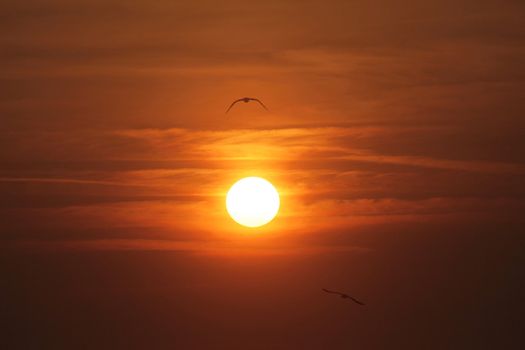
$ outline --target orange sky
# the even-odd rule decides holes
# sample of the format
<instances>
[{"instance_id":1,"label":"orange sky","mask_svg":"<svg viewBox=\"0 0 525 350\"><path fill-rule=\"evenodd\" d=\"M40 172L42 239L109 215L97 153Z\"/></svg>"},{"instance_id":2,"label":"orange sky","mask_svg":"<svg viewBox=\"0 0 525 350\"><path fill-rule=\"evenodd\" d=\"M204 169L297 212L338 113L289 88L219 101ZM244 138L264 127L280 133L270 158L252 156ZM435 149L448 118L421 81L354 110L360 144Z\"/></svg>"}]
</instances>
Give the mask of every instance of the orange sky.
<instances>
[{"instance_id":1,"label":"orange sky","mask_svg":"<svg viewBox=\"0 0 525 350\"><path fill-rule=\"evenodd\" d=\"M519 1L220 1L7 1L0 14L0 194L0 233L4 274L12 286L2 298L13 323L7 323L14 340L28 324L36 344L56 344L58 348L79 347L86 333L93 332L93 348L146 347L193 346L192 334L204 325L202 349L217 341L226 348L270 348L315 348L333 338L332 348L384 348L388 338L398 346L441 349L482 344L514 344L513 314L482 306L482 297L499 297L513 305L519 262L523 262L523 213L525 209L525 57L524 4ZM229 218L224 207L225 193L242 176L265 176L281 193L281 211L272 223L256 230L241 227ZM339 300L315 294L321 288L349 288L376 305L374 310L349 316L338 308ZM269 114L255 104L239 104L226 116L224 112L233 98L259 96L270 109ZM444 291L444 285L458 288L458 298L431 307L426 303ZM89 325L103 319L120 324L113 329L114 342L104 343L104 331ZM268 300L278 322L258 304L235 293L236 289ZM60 301L43 297L55 293L75 310L69 315L55 308ZM118 340L142 324L145 330L135 341ZM483 329L493 329L496 318L509 328L481 336ZM382 337L367 343L379 318L385 321L377 330ZM78 300L95 308L87 317L76 305ZM135 315L121 316L129 303L140 305ZM396 316L411 297L415 302L396 323ZM70 321L79 329L66 337L62 331ZM201 285L216 293L206 305ZM88 292L99 274L104 288ZM449 323L442 338L431 329ZM482 288L488 288L472 301L467 297ZM114 296L123 293L121 305L113 306ZM149 302L156 297L166 301L164 307ZM350 337L342 330L360 324ZM170 299L175 291L183 296L180 303ZM216 323L224 324L223 330L211 330ZM282 326L296 324L287 334ZM167 331L169 324L184 325Z\"/></svg>"}]
</instances>

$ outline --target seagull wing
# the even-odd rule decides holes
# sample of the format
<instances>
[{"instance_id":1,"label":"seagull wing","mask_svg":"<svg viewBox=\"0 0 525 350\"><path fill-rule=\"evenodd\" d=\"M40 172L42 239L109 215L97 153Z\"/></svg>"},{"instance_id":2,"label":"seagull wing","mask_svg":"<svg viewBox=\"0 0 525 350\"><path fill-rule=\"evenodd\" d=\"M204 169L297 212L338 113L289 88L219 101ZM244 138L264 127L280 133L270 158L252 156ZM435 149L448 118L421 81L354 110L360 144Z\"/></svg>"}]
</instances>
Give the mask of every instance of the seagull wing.
<instances>
[{"instance_id":1,"label":"seagull wing","mask_svg":"<svg viewBox=\"0 0 525 350\"><path fill-rule=\"evenodd\" d=\"M225 113L228 113L231 108L237 103L243 101L243 98L239 99L238 99L232 102L231 105L230 105Z\"/></svg>"},{"instance_id":2,"label":"seagull wing","mask_svg":"<svg viewBox=\"0 0 525 350\"><path fill-rule=\"evenodd\" d=\"M342 293L334 291L328 290L323 288L322 290L328 293L334 294L343 295Z\"/></svg>"},{"instance_id":3,"label":"seagull wing","mask_svg":"<svg viewBox=\"0 0 525 350\"><path fill-rule=\"evenodd\" d=\"M262 107L268 111L270 110L258 99L256 98L251 98L249 99L257 102L262 106Z\"/></svg>"},{"instance_id":4,"label":"seagull wing","mask_svg":"<svg viewBox=\"0 0 525 350\"><path fill-rule=\"evenodd\" d=\"M350 296L348 296L351 300L360 305L365 305L364 303Z\"/></svg>"}]
</instances>

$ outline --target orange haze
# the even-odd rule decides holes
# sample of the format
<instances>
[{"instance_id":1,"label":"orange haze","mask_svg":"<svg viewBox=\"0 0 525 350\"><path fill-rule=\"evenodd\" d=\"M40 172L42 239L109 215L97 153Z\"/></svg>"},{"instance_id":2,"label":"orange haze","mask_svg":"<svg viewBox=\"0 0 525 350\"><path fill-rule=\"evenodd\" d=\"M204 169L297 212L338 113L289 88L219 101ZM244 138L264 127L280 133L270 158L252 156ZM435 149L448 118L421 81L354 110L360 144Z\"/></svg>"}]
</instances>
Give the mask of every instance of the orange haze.
<instances>
[{"instance_id":1,"label":"orange haze","mask_svg":"<svg viewBox=\"0 0 525 350\"><path fill-rule=\"evenodd\" d=\"M516 348L520 332L517 321L524 311L523 288L525 185L525 6L521 1L220 1L6 1L0 15L0 167L1 311L6 348L349 349ZM225 193L234 182L244 176L261 176L274 183L281 195L281 211L272 223L257 229L242 228L226 214ZM320 288L341 289L365 301L366 307L357 307L322 292ZM238 104L227 114L223 113L232 100L246 96L258 97L269 107L270 113L254 103Z\"/></svg>"}]
</instances>

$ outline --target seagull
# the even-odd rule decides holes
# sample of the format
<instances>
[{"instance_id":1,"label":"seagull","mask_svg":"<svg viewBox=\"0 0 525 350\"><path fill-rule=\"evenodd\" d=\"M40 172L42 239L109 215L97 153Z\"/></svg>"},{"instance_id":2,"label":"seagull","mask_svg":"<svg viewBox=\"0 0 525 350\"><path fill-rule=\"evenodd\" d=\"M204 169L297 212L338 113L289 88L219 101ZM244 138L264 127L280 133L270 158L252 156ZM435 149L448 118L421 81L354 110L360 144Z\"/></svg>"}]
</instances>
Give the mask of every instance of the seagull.
<instances>
[{"instance_id":1,"label":"seagull","mask_svg":"<svg viewBox=\"0 0 525 350\"><path fill-rule=\"evenodd\" d=\"M245 98L241 98L234 101L232 103L227 110L226 113L228 113L233 106L237 103L239 102L243 102L247 103L251 101L255 101L259 103L262 107L268 111L269 111L268 109L259 99L255 98L247 97L243 97Z\"/></svg>"},{"instance_id":2,"label":"seagull","mask_svg":"<svg viewBox=\"0 0 525 350\"><path fill-rule=\"evenodd\" d=\"M331 291L323 288L322 290L327 293L336 294L340 295L342 299L350 299L356 303L360 305L365 305L365 304L358 300L346 294L335 291Z\"/></svg>"}]
</instances>

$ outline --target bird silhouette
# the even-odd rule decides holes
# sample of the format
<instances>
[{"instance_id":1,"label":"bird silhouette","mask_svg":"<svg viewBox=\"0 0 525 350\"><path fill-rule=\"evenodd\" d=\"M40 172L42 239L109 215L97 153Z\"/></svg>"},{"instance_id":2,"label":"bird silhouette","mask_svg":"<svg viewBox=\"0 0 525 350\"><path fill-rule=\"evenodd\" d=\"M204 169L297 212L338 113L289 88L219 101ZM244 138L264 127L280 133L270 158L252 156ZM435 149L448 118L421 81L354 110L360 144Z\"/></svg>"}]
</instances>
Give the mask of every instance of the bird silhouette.
<instances>
[{"instance_id":1,"label":"bird silhouette","mask_svg":"<svg viewBox=\"0 0 525 350\"><path fill-rule=\"evenodd\" d=\"M350 299L356 303L360 305L365 305L364 303L346 294L340 292L328 290L323 288L322 290L327 293L335 294L340 295L341 298L346 299Z\"/></svg>"},{"instance_id":2,"label":"bird silhouette","mask_svg":"<svg viewBox=\"0 0 525 350\"><path fill-rule=\"evenodd\" d=\"M227 114L233 106L237 103L239 102L243 102L247 103L251 101L255 101L259 103L262 107L268 111L269 111L268 109L259 99L255 98L247 97L243 97L232 102L228 109L226 111Z\"/></svg>"}]
</instances>

